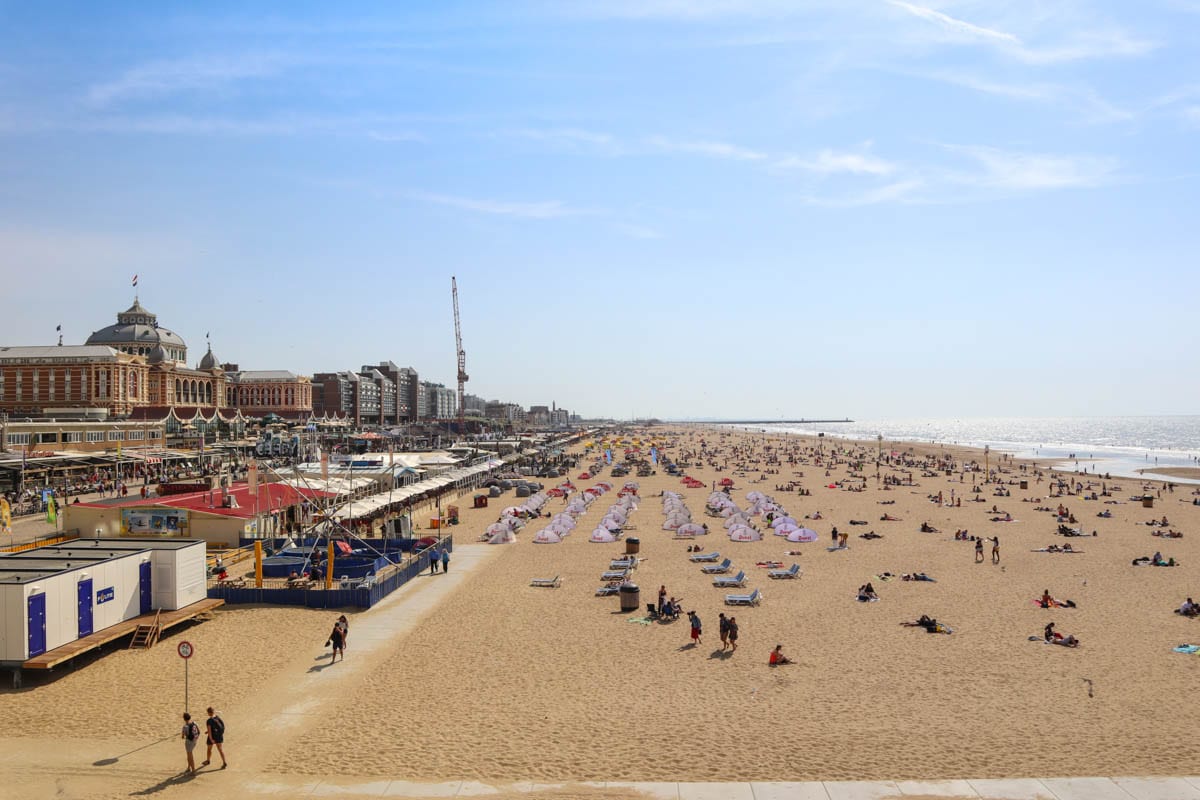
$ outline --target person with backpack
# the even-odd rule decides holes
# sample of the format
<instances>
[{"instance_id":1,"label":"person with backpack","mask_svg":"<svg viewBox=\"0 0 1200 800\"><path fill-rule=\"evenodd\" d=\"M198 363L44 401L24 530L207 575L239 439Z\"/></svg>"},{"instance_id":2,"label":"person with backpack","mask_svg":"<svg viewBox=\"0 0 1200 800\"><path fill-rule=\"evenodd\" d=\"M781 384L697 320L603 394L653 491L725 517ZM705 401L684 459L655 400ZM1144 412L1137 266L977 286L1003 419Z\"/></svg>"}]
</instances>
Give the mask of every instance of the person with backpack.
<instances>
[{"instance_id":1,"label":"person with backpack","mask_svg":"<svg viewBox=\"0 0 1200 800\"><path fill-rule=\"evenodd\" d=\"M227 762L223 747L223 739L225 731L225 724L222 718L214 711L213 707L207 707L208 717L206 721L207 733L207 747L206 758L202 766L210 765L212 749L215 745L222 759L221 769L226 769Z\"/></svg>"},{"instance_id":2,"label":"person with backpack","mask_svg":"<svg viewBox=\"0 0 1200 800\"><path fill-rule=\"evenodd\" d=\"M196 766L194 760L194 751L200 735L200 730L198 726L192 719L191 715L185 712L183 715L184 722L181 735L184 741L187 759L187 772L193 775L196 771Z\"/></svg>"}]
</instances>

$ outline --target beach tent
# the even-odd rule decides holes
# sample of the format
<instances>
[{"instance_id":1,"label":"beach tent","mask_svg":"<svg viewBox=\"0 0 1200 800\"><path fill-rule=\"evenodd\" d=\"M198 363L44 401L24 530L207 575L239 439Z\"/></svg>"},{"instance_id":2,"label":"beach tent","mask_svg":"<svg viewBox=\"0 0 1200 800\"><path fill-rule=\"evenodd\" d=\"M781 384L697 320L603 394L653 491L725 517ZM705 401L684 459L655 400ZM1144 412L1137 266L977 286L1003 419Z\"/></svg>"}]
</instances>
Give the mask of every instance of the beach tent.
<instances>
[{"instance_id":1,"label":"beach tent","mask_svg":"<svg viewBox=\"0 0 1200 800\"><path fill-rule=\"evenodd\" d=\"M784 516L775 517L770 524L772 528L778 528L782 526L792 526L799 527L798 523L792 518L786 515Z\"/></svg>"},{"instance_id":2,"label":"beach tent","mask_svg":"<svg viewBox=\"0 0 1200 800\"><path fill-rule=\"evenodd\" d=\"M538 532L533 539L533 543L561 543L562 539L560 534L549 527Z\"/></svg>"},{"instance_id":3,"label":"beach tent","mask_svg":"<svg viewBox=\"0 0 1200 800\"><path fill-rule=\"evenodd\" d=\"M730 530L729 537L731 541L739 542L758 541L762 539L762 532L744 525Z\"/></svg>"},{"instance_id":4,"label":"beach tent","mask_svg":"<svg viewBox=\"0 0 1200 800\"><path fill-rule=\"evenodd\" d=\"M515 533L508 529L501 529L494 533L489 538L488 543L493 545L500 544L508 544L516 541Z\"/></svg>"},{"instance_id":5,"label":"beach tent","mask_svg":"<svg viewBox=\"0 0 1200 800\"><path fill-rule=\"evenodd\" d=\"M589 538L589 541L595 543L608 543L617 541L617 536L613 533L601 527L594 530Z\"/></svg>"},{"instance_id":6,"label":"beach tent","mask_svg":"<svg viewBox=\"0 0 1200 800\"><path fill-rule=\"evenodd\" d=\"M791 531L787 536L787 540L791 542L815 542L818 538L817 532L806 528L802 528Z\"/></svg>"},{"instance_id":7,"label":"beach tent","mask_svg":"<svg viewBox=\"0 0 1200 800\"><path fill-rule=\"evenodd\" d=\"M680 526L677 530L677 534L685 536L697 536L707 534L707 532L702 525L692 522L690 522Z\"/></svg>"}]
</instances>

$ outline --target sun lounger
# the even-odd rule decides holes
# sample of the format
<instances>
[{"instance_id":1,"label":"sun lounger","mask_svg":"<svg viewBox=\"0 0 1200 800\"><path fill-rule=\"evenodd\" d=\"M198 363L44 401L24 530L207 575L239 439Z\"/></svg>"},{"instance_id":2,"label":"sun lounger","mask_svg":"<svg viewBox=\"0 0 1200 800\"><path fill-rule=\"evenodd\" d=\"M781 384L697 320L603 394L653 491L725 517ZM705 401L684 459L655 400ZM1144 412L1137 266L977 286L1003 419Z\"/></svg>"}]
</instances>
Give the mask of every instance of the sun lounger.
<instances>
[{"instance_id":1,"label":"sun lounger","mask_svg":"<svg viewBox=\"0 0 1200 800\"><path fill-rule=\"evenodd\" d=\"M637 560L636 556L631 558L621 559L615 559L610 562L609 570L626 569L636 568L637 564Z\"/></svg>"},{"instance_id":2,"label":"sun lounger","mask_svg":"<svg viewBox=\"0 0 1200 800\"><path fill-rule=\"evenodd\" d=\"M708 564L702 567L702 571L707 574L720 574L728 572L731 567L731 560L727 557L719 564Z\"/></svg>"},{"instance_id":3,"label":"sun lounger","mask_svg":"<svg viewBox=\"0 0 1200 800\"><path fill-rule=\"evenodd\" d=\"M558 588L561 584L561 579L559 575L552 578L535 578L531 580L530 586L546 588Z\"/></svg>"},{"instance_id":4,"label":"sun lounger","mask_svg":"<svg viewBox=\"0 0 1200 800\"><path fill-rule=\"evenodd\" d=\"M619 590L619 586L614 585L612 586L603 586L598 588L595 593L595 596L607 596L617 594Z\"/></svg>"},{"instance_id":5,"label":"sun lounger","mask_svg":"<svg viewBox=\"0 0 1200 800\"><path fill-rule=\"evenodd\" d=\"M618 581L627 579L629 576L629 570L625 569L620 570L612 570L604 572L599 579L605 581Z\"/></svg>"},{"instance_id":6,"label":"sun lounger","mask_svg":"<svg viewBox=\"0 0 1200 800\"><path fill-rule=\"evenodd\" d=\"M744 586L746 578L744 571L740 571L736 576L718 576L713 581L713 585L717 587L724 587L728 588Z\"/></svg>"},{"instance_id":7,"label":"sun lounger","mask_svg":"<svg viewBox=\"0 0 1200 800\"><path fill-rule=\"evenodd\" d=\"M725 599L725 605L736 605L755 606L759 604L762 598L761 592L756 588L751 594L726 594Z\"/></svg>"},{"instance_id":8,"label":"sun lounger","mask_svg":"<svg viewBox=\"0 0 1200 800\"><path fill-rule=\"evenodd\" d=\"M713 551L715 552L704 554L694 554L690 556L690 560L697 563L708 562L716 562L720 557L719 552Z\"/></svg>"},{"instance_id":9,"label":"sun lounger","mask_svg":"<svg viewBox=\"0 0 1200 800\"><path fill-rule=\"evenodd\" d=\"M774 579L791 579L798 578L800 573L800 565L795 563L788 569L775 569L768 572L768 577Z\"/></svg>"}]
</instances>

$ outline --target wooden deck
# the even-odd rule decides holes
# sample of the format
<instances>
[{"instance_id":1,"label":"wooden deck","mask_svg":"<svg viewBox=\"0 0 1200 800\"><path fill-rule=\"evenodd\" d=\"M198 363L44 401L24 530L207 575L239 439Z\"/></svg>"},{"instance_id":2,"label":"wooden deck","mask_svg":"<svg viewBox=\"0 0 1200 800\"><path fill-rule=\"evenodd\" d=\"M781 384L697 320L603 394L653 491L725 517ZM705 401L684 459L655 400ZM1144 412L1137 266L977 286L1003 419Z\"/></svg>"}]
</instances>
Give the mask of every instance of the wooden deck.
<instances>
[{"instance_id":1,"label":"wooden deck","mask_svg":"<svg viewBox=\"0 0 1200 800\"><path fill-rule=\"evenodd\" d=\"M154 612L124 621L25 661L22 665L23 669L49 670L86 652L133 633L139 625L152 623L155 616ZM206 599L174 611L163 611L159 619L160 630L163 631L211 611L225 603L222 599Z\"/></svg>"}]
</instances>

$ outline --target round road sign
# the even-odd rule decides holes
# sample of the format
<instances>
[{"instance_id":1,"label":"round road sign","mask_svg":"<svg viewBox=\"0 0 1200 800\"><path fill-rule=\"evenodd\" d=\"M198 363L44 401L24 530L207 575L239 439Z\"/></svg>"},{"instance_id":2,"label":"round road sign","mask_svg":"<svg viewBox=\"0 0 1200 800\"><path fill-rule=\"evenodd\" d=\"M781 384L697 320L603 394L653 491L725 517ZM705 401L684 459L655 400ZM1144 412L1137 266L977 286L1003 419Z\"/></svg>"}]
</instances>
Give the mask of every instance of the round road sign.
<instances>
[{"instance_id":1,"label":"round road sign","mask_svg":"<svg viewBox=\"0 0 1200 800\"><path fill-rule=\"evenodd\" d=\"M179 643L177 650L181 658L188 659L193 655L194 651L193 645L189 642L183 641Z\"/></svg>"}]
</instances>

